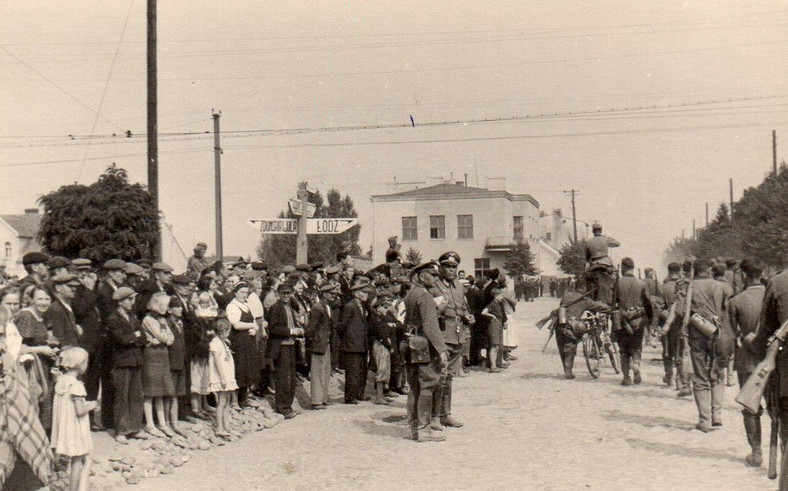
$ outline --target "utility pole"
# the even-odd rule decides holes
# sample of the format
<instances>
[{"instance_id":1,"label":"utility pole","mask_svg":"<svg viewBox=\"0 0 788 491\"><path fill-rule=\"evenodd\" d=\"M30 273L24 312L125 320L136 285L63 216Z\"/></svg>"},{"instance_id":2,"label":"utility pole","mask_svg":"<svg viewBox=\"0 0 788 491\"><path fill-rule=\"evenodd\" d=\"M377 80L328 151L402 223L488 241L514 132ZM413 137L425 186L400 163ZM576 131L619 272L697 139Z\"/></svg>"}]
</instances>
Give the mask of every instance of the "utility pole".
<instances>
[{"instance_id":1,"label":"utility pole","mask_svg":"<svg viewBox=\"0 0 788 491\"><path fill-rule=\"evenodd\" d=\"M148 187L155 208L159 214L158 168L158 145L157 122L157 13L156 0L147 0L147 157ZM160 260L162 255L162 235L160 230L154 253L156 260Z\"/></svg>"},{"instance_id":2,"label":"utility pole","mask_svg":"<svg viewBox=\"0 0 788 491\"><path fill-rule=\"evenodd\" d=\"M214 150L215 192L215 219L216 257L221 261L223 257L223 245L222 208L221 179L221 158L222 150L220 144L220 123L221 111L216 112L212 110L212 115L214 123Z\"/></svg>"},{"instance_id":3,"label":"utility pole","mask_svg":"<svg viewBox=\"0 0 788 491\"><path fill-rule=\"evenodd\" d=\"M693 232L692 235L693 239L697 239L696 222L695 218L694 220L693 218L693 224L692 228Z\"/></svg>"},{"instance_id":4,"label":"utility pole","mask_svg":"<svg viewBox=\"0 0 788 491\"><path fill-rule=\"evenodd\" d=\"M772 130L773 150L773 169L774 175L776 178L777 174L777 156L776 135L776 130Z\"/></svg>"},{"instance_id":5,"label":"utility pole","mask_svg":"<svg viewBox=\"0 0 788 491\"><path fill-rule=\"evenodd\" d=\"M730 215L732 221L733 211L733 204L734 206L733 197L733 181L731 177L729 180L729 188L730 208Z\"/></svg>"},{"instance_id":6,"label":"utility pole","mask_svg":"<svg viewBox=\"0 0 788 491\"><path fill-rule=\"evenodd\" d=\"M579 193L579 191L574 189L569 190L571 191L564 191L564 194L568 194L571 195L572 210L573 226L573 233L574 243L577 243L578 240L577 229L576 213L575 198L576 193Z\"/></svg>"},{"instance_id":7,"label":"utility pole","mask_svg":"<svg viewBox=\"0 0 788 491\"><path fill-rule=\"evenodd\" d=\"M307 190L307 182L303 182L298 185L297 197L301 202L301 214L298 221L297 237L296 262L298 264L302 264L307 263L308 259L307 228L308 191Z\"/></svg>"},{"instance_id":8,"label":"utility pole","mask_svg":"<svg viewBox=\"0 0 788 491\"><path fill-rule=\"evenodd\" d=\"M708 229L709 223L709 206L707 201L705 204L705 225Z\"/></svg>"}]
</instances>

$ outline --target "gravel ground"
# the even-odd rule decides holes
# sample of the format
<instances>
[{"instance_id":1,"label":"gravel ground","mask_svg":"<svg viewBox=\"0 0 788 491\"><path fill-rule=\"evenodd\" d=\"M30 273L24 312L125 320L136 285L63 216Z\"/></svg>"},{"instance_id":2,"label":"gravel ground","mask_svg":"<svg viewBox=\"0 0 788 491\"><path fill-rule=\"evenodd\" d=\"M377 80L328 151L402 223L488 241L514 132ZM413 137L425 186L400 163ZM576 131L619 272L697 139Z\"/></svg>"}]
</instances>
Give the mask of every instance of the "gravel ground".
<instances>
[{"instance_id":1,"label":"gravel ground","mask_svg":"<svg viewBox=\"0 0 788 491\"><path fill-rule=\"evenodd\" d=\"M767 480L765 469L748 469L742 460L748 451L734 390L727 390L723 428L705 435L693 429L698 417L691 399L677 399L673 390L662 386L658 350L646 348L643 385L625 388L619 385L620 377L606 366L599 380L590 379L581 354L576 360L576 381L564 380L554 341L544 353L540 352L548 334L535 328L533 323L556 306L556 300L544 298L532 303L520 303L515 317L521 345L516 353L521 357L500 375L475 371L455 381L453 414L466 423L463 429L446 429L447 441L440 443L418 443L405 439L404 396L388 407L364 403L357 406L335 405L324 411L305 411L296 418L223 447L197 453L192 460L172 474L145 480L134 487L141 490L346 489L540 489L561 490L594 489L672 489L713 490L776 489L776 482ZM332 378L332 400L341 401L341 377ZM764 451L768 451L768 418L764 418ZM106 435L99 435L97 448L111 446Z\"/></svg>"}]
</instances>

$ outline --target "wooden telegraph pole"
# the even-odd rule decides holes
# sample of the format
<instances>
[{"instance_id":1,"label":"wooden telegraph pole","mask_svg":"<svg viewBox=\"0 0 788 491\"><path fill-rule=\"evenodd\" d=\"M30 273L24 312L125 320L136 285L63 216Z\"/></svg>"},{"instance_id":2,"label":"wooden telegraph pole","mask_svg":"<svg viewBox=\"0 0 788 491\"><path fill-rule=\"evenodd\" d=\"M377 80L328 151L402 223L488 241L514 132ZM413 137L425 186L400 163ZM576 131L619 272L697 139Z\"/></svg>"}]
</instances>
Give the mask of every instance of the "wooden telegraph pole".
<instances>
[{"instance_id":1,"label":"wooden telegraph pole","mask_svg":"<svg viewBox=\"0 0 788 491\"><path fill-rule=\"evenodd\" d=\"M215 186L215 221L216 255L219 260L222 260L223 256L222 198L221 189L221 156L222 152L220 144L220 125L219 121L222 113L218 111L212 113L214 124L214 128Z\"/></svg>"},{"instance_id":2,"label":"wooden telegraph pole","mask_svg":"<svg viewBox=\"0 0 788 491\"><path fill-rule=\"evenodd\" d=\"M296 259L296 264L303 264L308 262L307 224L308 215L307 211L308 207L308 198L307 183L303 182L298 185L297 197L301 204L301 214L298 219Z\"/></svg>"},{"instance_id":3,"label":"wooden telegraph pole","mask_svg":"<svg viewBox=\"0 0 788 491\"><path fill-rule=\"evenodd\" d=\"M154 206L158 214L159 206L158 173L158 145L157 122L157 14L156 0L147 0L147 159L148 189L153 200ZM154 253L156 260L160 260L162 255L162 237L160 224L160 230Z\"/></svg>"},{"instance_id":4,"label":"wooden telegraph pole","mask_svg":"<svg viewBox=\"0 0 788 491\"><path fill-rule=\"evenodd\" d=\"M576 209L575 202L575 195L580 191L572 189L569 191L564 191L564 194L568 194L571 195L572 212L573 224L573 235L574 243L577 243L578 239L577 230Z\"/></svg>"},{"instance_id":5,"label":"wooden telegraph pole","mask_svg":"<svg viewBox=\"0 0 788 491\"><path fill-rule=\"evenodd\" d=\"M773 169L774 175L776 178L777 174L777 155L776 134L776 130L772 130L773 155Z\"/></svg>"}]
</instances>

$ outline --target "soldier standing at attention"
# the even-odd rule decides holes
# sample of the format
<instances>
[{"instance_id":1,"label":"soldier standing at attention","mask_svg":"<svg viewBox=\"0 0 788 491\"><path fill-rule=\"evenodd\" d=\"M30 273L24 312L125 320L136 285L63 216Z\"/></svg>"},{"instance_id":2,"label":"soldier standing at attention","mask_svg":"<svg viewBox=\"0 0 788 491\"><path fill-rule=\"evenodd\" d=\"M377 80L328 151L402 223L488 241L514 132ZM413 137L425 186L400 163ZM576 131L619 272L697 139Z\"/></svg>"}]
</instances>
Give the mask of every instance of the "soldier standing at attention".
<instances>
[{"instance_id":1,"label":"soldier standing at attention","mask_svg":"<svg viewBox=\"0 0 788 491\"><path fill-rule=\"evenodd\" d=\"M763 267L755 261L750 259L744 259L741 264L741 271L745 274L744 283L745 289L730 299L728 307L728 317L735 336L737 349L735 359L735 366L740 387L744 385L760 361L751 344L756 334L765 292L765 286L760 282ZM761 435L761 420L762 408L759 408L758 414L754 415L745 410L742 410L746 435L752 451L746 458L747 465L758 467L762 464Z\"/></svg>"},{"instance_id":2,"label":"soldier standing at attention","mask_svg":"<svg viewBox=\"0 0 788 491\"><path fill-rule=\"evenodd\" d=\"M457 270L461 257L454 251L444 252L439 258L440 268L440 277L430 291L434 297L443 297L443 302L438 306L439 316L439 324L442 331L444 341L448 349L448 360L445 376L442 380L441 389L437 392L441 395L438 415L440 425L461 428L464 423L452 417L451 410L453 377L458 376L462 366L462 345L467 342L465 334L464 321L470 324L474 322L473 315L469 313L465 297L464 288L457 279ZM433 425L437 426L433 420Z\"/></svg>"},{"instance_id":3,"label":"soldier standing at attention","mask_svg":"<svg viewBox=\"0 0 788 491\"><path fill-rule=\"evenodd\" d=\"M433 296L427 289L432 288L438 279L439 268L436 262L426 262L413 269L413 283L404 300L406 312L405 323L407 329L412 330L412 334L408 342L409 348L407 352L407 376L410 387L407 404L412 439L420 442L446 440L441 431L432 430L431 424L434 402L433 395L440 382L441 374L448 361L448 350L439 327L438 312Z\"/></svg>"},{"instance_id":4,"label":"soldier standing at attention","mask_svg":"<svg viewBox=\"0 0 788 491\"><path fill-rule=\"evenodd\" d=\"M623 376L622 385L627 386L641 383L641 375L640 370L644 333L646 326L654 323L656 318L652 303L645 286L639 279L634 276L634 261L627 257L621 261L621 275L615 293L616 304L621 313L621 320L622 328L618 333L618 342L621 353L621 364ZM630 378L630 366L633 372L633 378Z\"/></svg>"}]
</instances>

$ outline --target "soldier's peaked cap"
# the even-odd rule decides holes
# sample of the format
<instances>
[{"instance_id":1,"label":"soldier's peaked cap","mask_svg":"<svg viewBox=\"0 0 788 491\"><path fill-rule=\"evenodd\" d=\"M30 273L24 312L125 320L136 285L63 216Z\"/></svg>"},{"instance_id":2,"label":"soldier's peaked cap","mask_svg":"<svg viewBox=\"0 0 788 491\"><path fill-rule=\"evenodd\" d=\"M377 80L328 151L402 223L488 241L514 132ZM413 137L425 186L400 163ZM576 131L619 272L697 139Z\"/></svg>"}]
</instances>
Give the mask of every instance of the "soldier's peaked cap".
<instances>
[{"instance_id":1,"label":"soldier's peaked cap","mask_svg":"<svg viewBox=\"0 0 788 491\"><path fill-rule=\"evenodd\" d=\"M598 223L594 223L592 226L592 230L602 230L602 225Z\"/></svg>"},{"instance_id":2,"label":"soldier's peaked cap","mask_svg":"<svg viewBox=\"0 0 788 491\"><path fill-rule=\"evenodd\" d=\"M438 261L442 264L447 264L452 265L450 264L458 265L461 261L459 254L453 251L449 251L444 253L440 256Z\"/></svg>"},{"instance_id":3,"label":"soldier's peaked cap","mask_svg":"<svg viewBox=\"0 0 788 491\"><path fill-rule=\"evenodd\" d=\"M633 260L631 258L627 257L625 257L621 262L622 266L630 268L634 268L635 264Z\"/></svg>"},{"instance_id":4,"label":"soldier's peaked cap","mask_svg":"<svg viewBox=\"0 0 788 491\"><path fill-rule=\"evenodd\" d=\"M433 274L439 274L439 268L438 264L434 261L429 261L416 266L413 270L413 275L418 274L424 271L430 272Z\"/></svg>"}]
</instances>

